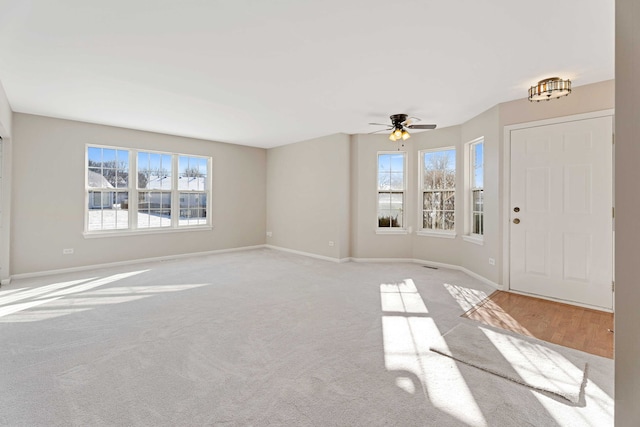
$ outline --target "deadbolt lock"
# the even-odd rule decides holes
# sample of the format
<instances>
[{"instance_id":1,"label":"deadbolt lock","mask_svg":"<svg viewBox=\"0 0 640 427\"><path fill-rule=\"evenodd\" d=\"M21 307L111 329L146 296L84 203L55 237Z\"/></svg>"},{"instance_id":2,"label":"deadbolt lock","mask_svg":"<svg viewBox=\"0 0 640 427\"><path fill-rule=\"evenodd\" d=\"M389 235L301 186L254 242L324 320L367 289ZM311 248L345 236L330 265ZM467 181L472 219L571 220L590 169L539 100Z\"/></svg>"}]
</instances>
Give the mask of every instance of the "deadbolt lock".
<instances>
[{"instance_id":1,"label":"deadbolt lock","mask_svg":"<svg viewBox=\"0 0 640 427\"><path fill-rule=\"evenodd\" d=\"M517 213L518 212L520 211L520 208L518 207L514 207L513 211Z\"/></svg>"},{"instance_id":2,"label":"deadbolt lock","mask_svg":"<svg viewBox=\"0 0 640 427\"><path fill-rule=\"evenodd\" d=\"M520 219L516 218L514 220L513 218L513 222L514 224L518 224L520 223Z\"/></svg>"}]
</instances>

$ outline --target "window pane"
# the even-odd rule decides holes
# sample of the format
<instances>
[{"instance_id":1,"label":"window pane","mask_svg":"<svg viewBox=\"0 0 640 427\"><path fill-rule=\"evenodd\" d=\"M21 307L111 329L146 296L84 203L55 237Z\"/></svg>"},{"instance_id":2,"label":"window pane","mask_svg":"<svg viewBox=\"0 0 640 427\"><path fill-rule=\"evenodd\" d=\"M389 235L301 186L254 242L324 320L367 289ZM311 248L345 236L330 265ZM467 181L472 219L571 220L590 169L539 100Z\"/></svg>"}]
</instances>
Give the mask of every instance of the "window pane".
<instances>
[{"instance_id":1,"label":"window pane","mask_svg":"<svg viewBox=\"0 0 640 427\"><path fill-rule=\"evenodd\" d=\"M391 168L391 172L403 172L404 170L404 154L400 153L398 154L392 154L388 156L390 156Z\"/></svg>"},{"instance_id":2,"label":"window pane","mask_svg":"<svg viewBox=\"0 0 640 427\"><path fill-rule=\"evenodd\" d=\"M392 193L391 196L391 209L398 211L402 211L403 207L403 194L401 193Z\"/></svg>"},{"instance_id":3,"label":"window pane","mask_svg":"<svg viewBox=\"0 0 640 427\"><path fill-rule=\"evenodd\" d=\"M379 193L378 196L378 210L385 209L390 209L391 203L391 194L389 193Z\"/></svg>"},{"instance_id":4,"label":"window pane","mask_svg":"<svg viewBox=\"0 0 640 427\"><path fill-rule=\"evenodd\" d=\"M478 143L473 145L472 146L472 180L472 187L479 188L483 188L483 143Z\"/></svg>"},{"instance_id":5,"label":"window pane","mask_svg":"<svg viewBox=\"0 0 640 427\"><path fill-rule=\"evenodd\" d=\"M455 220L454 213L452 212L444 212L444 220L443 229L446 230L453 231L455 228Z\"/></svg>"},{"instance_id":6,"label":"window pane","mask_svg":"<svg viewBox=\"0 0 640 427\"><path fill-rule=\"evenodd\" d=\"M474 190L473 193L473 210L479 212L483 211L483 190Z\"/></svg>"},{"instance_id":7,"label":"window pane","mask_svg":"<svg viewBox=\"0 0 640 427\"><path fill-rule=\"evenodd\" d=\"M429 210L433 209L434 206L432 198L432 193L430 192L427 192L423 193L423 209L425 210Z\"/></svg>"},{"instance_id":8,"label":"window pane","mask_svg":"<svg viewBox=\"0 0 640 427\"><path fill-rule=\"evenodd\" d=\"M167 227L171 226L171 192L151 191L139 192L138 213L138 228L163 227Z\"/></svg>"},{"instance_id":9,"label":"window pane","mask_svg":"<svg viewBox=\"0 0 640 427\"><path fill-rule=\"evenodd\" d=\"M391 188L391 178L390 173L379 173L378 176L378 190L390 190Z\"/></svg>"},{"instance_id":10,"label":"window pane","mask_svg":"<svg viewBox=\"0 0 640 427\"><path fill-rule=\"evenodd\" d=\"M203 191L206 187L207 167L207 159L200 157L179 156L179 190Z\"/></svg>"},{"instance_id":11,"label":"window pane","mask_svg":"<svg viewBox=\"0 0 640 427\"><path fill-rule=\"evenodd\" d=\"M87 216L88 214L87 228L89 231L100 230L126 229L129 227L128 221L128 197L129 193L125 191L89 191L88 198L88 205Z\"/></svg>"},{"instance_id":12,"label":"window pane","mask_svg":"<svg viewBox=\"0 0 640 427\"><path fill-rule=\"evenodd\" d=\"M391 170L391 155L387 154L379 154L378 157L378 171L381 172L390 172Z\"/></svg>"},{"instance_id":13,"label":"window pane","mask_svg":"<svg viewBox=\"0 0 640 427\"><path fill-rule=\"evenodd\" d=\"M179 193L180 205L180 211L179 224L180 226L206 224L207 213L206 210L206 193Z\"/></svg>"},{"instance_id":14,"label":"window pane","mask_svg":"<svg viewBox=\"0 0 640 427\"><path fill-rule=\"evenodd\" d=\"M453 211L455 208L455 192L453 191L445 191L447 192L442 192L443 200L443 209L445 210L449 210Z\"/></svg>"},{"instance_id":15,"label":"window pane","mask_svg":"<svg viewBox=\"0 0 640 427\"><path fill-rule=\"evenodd\" d=\"M395 172L390 174L390 188L391 190L402 191L404 188L404 174L402 173L395 173Z\"/></svg>"},{"instance_id":16,"label":"window pane","mask_svg":"<svg viewBox=\"0 0 640 427\"><path fill-rule=\"evenodd\" d=\"M128 188L129 167L128 150L122 150L94 147L87 147L87 153L88 163L87 180L89 188Z\"/></svg>"},{"instance_id":17,"label":"window pane","mask_svg":"<svg viewBox=\"0 0 640 427\"><path fill-rule=\"evenodd\" d=\"M472 233L477 234L483 234L482 231L482 217L483 215L479 213L474 213L473 216L473 228Z\"/></svg>"},{"instance_id":18,"label":"window pane","mask_svg":"<svg viewBox=\"0 0 640 427\"><path fill-rule=\"evenodd\" d=\"M138 189L172 190L172 154L160 153L138 152Z\"/></svg>"},{"instance_id":19,"label":"window pane","mask_svg":"<svg viewBox=\"0 0 640 427\"><path fill-rule=\"evenodd\" d=\"M446 189L455 188L455 148L449 150L426 152L423 156L423 184L425 189Z\"/></svg>"}]
</instances>

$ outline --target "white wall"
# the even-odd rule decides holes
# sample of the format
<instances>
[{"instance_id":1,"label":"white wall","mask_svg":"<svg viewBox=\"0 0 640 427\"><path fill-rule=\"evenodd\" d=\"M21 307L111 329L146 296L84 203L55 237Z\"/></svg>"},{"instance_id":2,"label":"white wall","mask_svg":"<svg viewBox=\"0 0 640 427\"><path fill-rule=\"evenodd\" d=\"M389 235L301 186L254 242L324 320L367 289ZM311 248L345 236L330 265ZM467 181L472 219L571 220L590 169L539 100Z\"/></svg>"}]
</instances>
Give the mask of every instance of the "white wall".
<instances>
[{"instance_id":1,"label":"white wall","mask_svg":"<svg viewBox=\"0 0 640 427\"><path fill-rule=\"evenodd\" d=\"M640 211L640 193L637 186L640 178L640 8L637 0L616 0L616 79L615 102L616 113L615 128L616 142L615 146L616 250L615 275L616 279L615 308L615 425L620 427L637 426L640 419L640 366L637 359L640 352L640 308L640 282L638 278L638 263L640 259L640 229L638 215Z\"/></svg>"},{"instance_id":2,"label":"white wall","mask_svg":"<svg viewBox=\"0 0 640 427\"><path fill-rule=\"evenodd\" d=\"M482 246L466 241L460 242L460 252L461 260L459 265L495 283L501 283L500 276L502 261L502 229L500 219L502 196L500 189L500 174L502 167L500 151L501 131L499 124L499 106L496 106L463 124L461 132L461 141L463 145L479 137L484 137L484 233ZM489 265L489 257L495 261L495 265ZM462 200L463 195L461 191L458 200ZM461 176L463 164L459 168ZM464 204L469 203L465 199Z\"/></svg>"},{"instance_id":3,"label":"white wall","mask_svg":"<svg viewBox=\"0 0 640 427\"><path fill-rule=\"evenodd\" d=\"M0 137L3 137L5 139L10 139L12 132L12 111L7 97L1 82L0 83Z\"/></svg>"},{"instance_id":4,"label":"white wall","mask_svg":"<svg viewBox=\"0 0 640 427\"><path fill-rule=\"evenodd\" d=\"M326 257L340 259L349 257L350 238L349 229L349 204L350 156L349 135L337 134L330 136L269 149L267 155L267 230L273 235L267 238L267 244ZM329 246L329 241L334 242L334 246Z\"/></svg>"},{"instance_id":5,"label":"white wall","mask_svg":"<svg viewBox=\"0 0 640 427\"><path fill-rule=\"evenodd\" d=\"M13 187L11 257L12 275L123 261L265 244L266 202L266 151L262 149L166 135L16 113L13 122ZM212 218L214 229L210 231L191 231L142 235L84 238L84 205L85 147L87 143L213 156ZM62 255L62 248L74 248L74 255Z\"/></svg>"},{"instance_id":6,"label":"white wall","mask_svg":"<svg viewBox=\"0 0 640 427\"><path fill-rule=\"evenodd\" d=\"M1 211L0 220L0 281L5 282L10 280L11 275L10 266L10 262L11 202L11 192L12 146L11 142L13 115L9 102L1 82L0 83L0 135L3 139L2 146L2 165L0 165L2 176L0 187L0 207Z\"/></svg>"},{"instance_id":7,"label":"white wall","mask_svg":"<svg viewBox=\"0 0 640 427\"><path fill-rule=\"evenodd\" d=\"M352 236L351 257L358 259L401 258L412 258L411 236L406 234L376 234L377 222L377 154L381 151L394 151L398 149L398 143L392 143L386 135L374 134L376 135L352 135L352 159L351 206L352 216L351 220ZM405 224L413 224L415 216L414 212L415 201L410 197L406 202L403 214ZM408 161L407 181L409 185L414 179L411 163L411 157L407 151ZM408 150L409 142L405 146Z\"/></svg>"}]
</instances>

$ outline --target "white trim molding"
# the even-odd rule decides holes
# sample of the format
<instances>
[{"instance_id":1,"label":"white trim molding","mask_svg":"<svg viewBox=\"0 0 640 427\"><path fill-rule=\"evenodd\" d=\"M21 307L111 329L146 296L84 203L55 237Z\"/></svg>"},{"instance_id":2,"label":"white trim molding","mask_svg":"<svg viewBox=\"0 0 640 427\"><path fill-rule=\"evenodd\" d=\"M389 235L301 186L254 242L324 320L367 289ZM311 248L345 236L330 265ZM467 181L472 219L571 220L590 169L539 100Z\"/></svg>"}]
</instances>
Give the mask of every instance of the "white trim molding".
<instances>
[{"instance_id":1,"label":"white trim molding","mask_svg":"<svg viewBox=\"0 0 640 427\"><path fill-rule=\"evenodd\" d=\"M83 271L95 269L121 266L138 264L150 262L163 261L192 257L197 257L218 254L259 249L265 248L266 245L255 245L242 247L199 252L153 257L99 264L94 264L82 266L43 271L28 273L15 274L8 280L15 279L22 279L38 277L57 274Z\"/></svg>"},{"instance_id":2,"label":"white trim molding","mask_svg":"<svg viewBox=\"0 0 640 427\"><path fill-rule=\"evenodd\" d=\"M267 245L262 245L266 248L304 256L317 259L339 263L349 262L352 258L336 258L297 250L287 248L273 245L265 244Z\"/></svg>"}]
</instances>

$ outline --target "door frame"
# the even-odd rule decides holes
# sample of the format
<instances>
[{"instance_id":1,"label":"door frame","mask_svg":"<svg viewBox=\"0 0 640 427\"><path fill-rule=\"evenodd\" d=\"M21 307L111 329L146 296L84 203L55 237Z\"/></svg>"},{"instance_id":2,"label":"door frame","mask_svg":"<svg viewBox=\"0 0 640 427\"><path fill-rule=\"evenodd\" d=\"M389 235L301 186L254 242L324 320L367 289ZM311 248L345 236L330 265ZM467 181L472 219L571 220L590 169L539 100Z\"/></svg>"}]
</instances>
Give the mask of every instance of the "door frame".
<instances>
[{"instance_id":1,"label":"door frame","mask_svg":"<svg viewBox=\"0 0 640 427\"><path fill-rule=\"evenodd\" d=\"M598 111L574 115L565 116L504 126L503 135L503 164L502 177L503 175L501 222L502 222L502 288L508 291L517 292L511 290L510 281L510 245L511 241L510 230L511 185L510 181L511 175L511 132L516 130L590 119L604 117L611 117L615 128L615 120L614 109L607 109ZM571 304L604 311L601 307L596 307L572 302ZM615 207L615 179L612 190L613 204ZM542 298L566 303L566 301L559 300L549 297L542 297ZM613 218L613 231L611 232L615 232L615 218ZM615 177L615 163L611 167ZM615 271L615 262L612 269ZM615 298L612 297L615 305ZM612 250L615 251L615 245ZM615 240L615 233L613 237Z\"/></svg>"}]
</instances>

